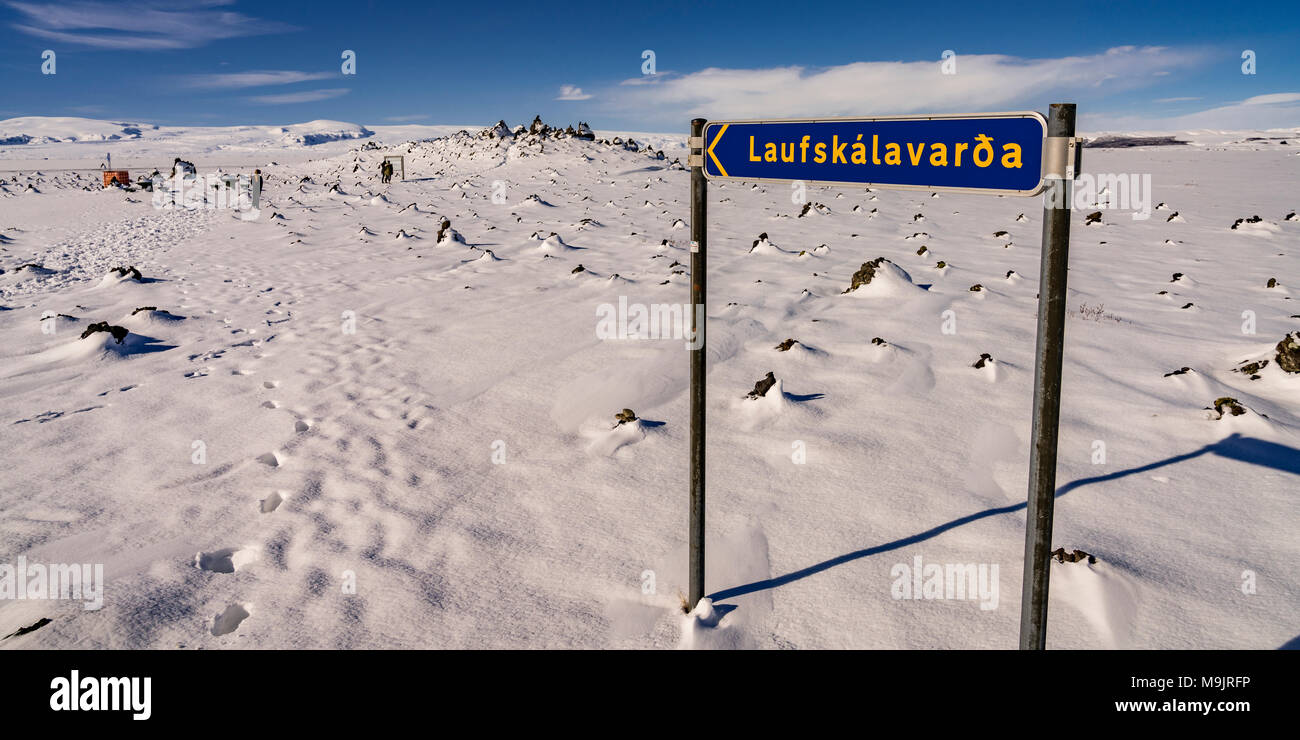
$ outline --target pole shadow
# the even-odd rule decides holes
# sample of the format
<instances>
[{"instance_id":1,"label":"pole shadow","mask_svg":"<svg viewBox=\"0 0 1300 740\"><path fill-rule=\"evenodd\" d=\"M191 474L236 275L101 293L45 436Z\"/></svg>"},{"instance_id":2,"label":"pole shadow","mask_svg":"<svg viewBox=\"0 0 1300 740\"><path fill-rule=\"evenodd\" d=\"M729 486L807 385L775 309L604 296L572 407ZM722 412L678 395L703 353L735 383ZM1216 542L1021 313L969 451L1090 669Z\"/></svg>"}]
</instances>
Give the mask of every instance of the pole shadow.
<instances>
[{"instance_id":1,"label":"pole shadow","mask_svg":"<svg viewBox=\"0 0 1300 740\"><path fill-rule=\"evenodd\" d=\"M1079 479L1058 487L1055 496L1059 498L1078 488L1096 483L1110 481L1153 470L1210 454L1300 476L1300 450L1283 445L1235 434L1191 452L1114 473ZM988 509L955 519L918 533L875 546L844 554L780 576L726 589L708 595L715 602L785 585L822 572L836 566L863 558L898 549L931 539L954 528L997 515L1012 513L1026 508L1026 502Z\"/></svg>"}]
</instances>

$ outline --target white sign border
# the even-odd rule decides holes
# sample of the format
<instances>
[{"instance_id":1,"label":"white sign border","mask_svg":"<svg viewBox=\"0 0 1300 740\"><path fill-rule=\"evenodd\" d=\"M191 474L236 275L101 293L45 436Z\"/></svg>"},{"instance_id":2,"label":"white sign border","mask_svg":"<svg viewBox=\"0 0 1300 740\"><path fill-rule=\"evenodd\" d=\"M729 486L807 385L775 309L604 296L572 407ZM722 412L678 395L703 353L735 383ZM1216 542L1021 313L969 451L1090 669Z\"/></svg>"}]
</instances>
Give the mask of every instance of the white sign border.
<instances>
[{"instance_id":1,"label":"white sign border","mask_svg":"<svg viewBox=\"0 0 1300 740\"><path fill-rule=\"evenodd\" d=\"M708 158L708 130L715 125L734 125L801 123L839 123L886 121L926 121L933 120L1011 118L1035 118L1040 124L1043 132L1039 183L1035 188L1028 190L911 185L835 181L803 180L787 178L760 178L710 175L706 160L701 169L707 180L757 182L780 184L794 182L802 182L811 185L846 188L867 188L932 192L976 193L1017 196L1033 196L1041 194L1048 186L1042 170L1046 162L1046 149L1048 141L1046 116L1036 111L1005 111L1003 112L919 115L896 115L865 117L829 117L733 120L707 120L702 130L704 142L701 152Z\"/></svg>"}]
</instances>

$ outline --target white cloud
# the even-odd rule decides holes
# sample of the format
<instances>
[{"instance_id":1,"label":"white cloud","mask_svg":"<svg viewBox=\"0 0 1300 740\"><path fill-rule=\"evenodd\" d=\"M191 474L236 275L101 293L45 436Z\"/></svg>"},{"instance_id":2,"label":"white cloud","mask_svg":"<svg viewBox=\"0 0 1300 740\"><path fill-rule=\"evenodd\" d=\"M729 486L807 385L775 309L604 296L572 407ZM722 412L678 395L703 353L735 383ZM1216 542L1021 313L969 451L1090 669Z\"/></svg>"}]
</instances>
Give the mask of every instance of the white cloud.
<instances>
[{"instance_id":1,"label":"white cloud","mask_svg":"<svg viewBox=\"0 0 1300 740\"><path fill-rule=\"evenodd\" d=\"M1240 105L1273 105L1289 103L1300 102L1300 93L1275 93L1250 97L1241 102Z\"/></svg>"},{"instance_id":2,"label":"white cloud","mask_svg":"<svg viewBox=\"0 0 1300 740\"><path fill-rule=\"evenodd\" d=\"M1190 97L1176 97L1162 98L1154 100L1155 103L1167 103L1184 102L1200 100L1203 98L1197 96Z\"/></svg>"},{"instance_id":3,"label":"white cloud","mask_svg":"<svg viewBox=\"0 0 1300 740\"><path fill-rule=\"evenodd\" d=\"M562 85L560 89L560 95L554 99L562 101L577 101L589 99L594 96L589 94L585 94L581 88L571 85Z\"/></svg>"},{"instance_id":4,"label":"white cloud","mask_svg":"<svg viewBox=\"0 0 1300 740\"><path fill-rule=\"evenodd\" d=\"M270 70L236 73L195 75L183 78L181 83L188 87L204 89L231 89L289 84L332 78L336 73L325 72L311 73L288 70Z\"/></svg>"},{"instance_id":5,"label":"white cloud","mask_svg":"<svg viewBox=\"0 0 1300 740\"><path fill-rule=\"evenodd\" d=\"M192 48L223 39L297 30L292 26L213 7L231 4L232 0L149 0L131 3L88 0L56 3L6 2L8 6L25 16L25 22L11 24L19 31L45 40L102 49L154 50Z\"/></svg>"},{"instance_id":6,"label":"white cloud","mask_svg":"<svg viewBox=\"0 0 1300 740\"><path fill-rule=\"evenodd\" d=\"M912 62L860 62L818 69L795 66L755 69L710 68L687 74L647 76L630 79L601 96L606 106L631 116L646 111L645 118L679 120L698 115L716 118L799 117L923 112L988 111L1033 101L1047 102L1050 94L1059 90L1074 95L1087 91L1110 92L1154 84L1166 73L1197 64L1206 57L1201 52L1166 48L1124 46L1093 55L1045 59L1026 59L1002 55L957 55L956 74L941 74L941 59Z\"/></svg>"},{"instance_id":7,"label":"white cloud","mask_svg":"<svg viewBox=\"0 0 1300 740\"><path fill-rule=\"evenodd\" d=\"M287 104L313 102L339 97L351 91L347 88L336 88L332 89L323 89L281 94L254 96L247 98L250 102L266 104Z\"/></svg>"},{"instance_id":8,"label":"white cloud","mask_svg":"<svg viewBox=\"0 0 1300 740\"><path fill-rule=\"evenodd\" d=\"M1185 115L1166 117L1118 114L1080 115L1079 129L1089 132L1104 131L1163 131L1168 132L1194 130L1261 130L1300 127L1300 92L1284 92L1255 96L1236 102Z\"/></svg>"}]
</instances>

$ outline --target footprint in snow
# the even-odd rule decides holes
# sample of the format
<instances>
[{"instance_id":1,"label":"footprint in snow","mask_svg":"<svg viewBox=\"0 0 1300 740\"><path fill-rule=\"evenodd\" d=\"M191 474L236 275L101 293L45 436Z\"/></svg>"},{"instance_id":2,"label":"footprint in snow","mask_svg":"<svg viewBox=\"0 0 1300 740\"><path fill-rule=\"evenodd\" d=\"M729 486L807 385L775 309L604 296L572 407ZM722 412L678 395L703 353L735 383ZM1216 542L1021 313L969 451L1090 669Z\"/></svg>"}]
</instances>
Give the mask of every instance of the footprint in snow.
<instances>
[{"instance_id":1,"label":"footprint in snow","mask_svg":"<svg viewBox=\"0 0 1300 740\"><path fill-rule=\"evenodd\" d=\"M251 604L232 604L218 614L213 617L210 629L212 636L223 636L235 632L250 615Z\"/></svg>"},{"instance_id":2,"label":"footprint in snow","mask_svg":"<svg viewBox=\"0 0 1300 740\"><path fill-rule=\"evenodd\" d=\"M209 552L200 552L195 555L194 564L196 568L209 572L227 574L235 572L244 566L256 560L256 551L252 549L226 548Z\"/></svg>"},{"instance_id":3,"label":"footprint in snow","mask_svg":"<svg viewBox=\"0 0 1300 740\"><path fill-rule=\"evenodd\" d=\"M266 514L274 512L285 500L285 496L280 491L274 491L265 498L259 501L259 513Z\"/></svg>"}]
</instances>

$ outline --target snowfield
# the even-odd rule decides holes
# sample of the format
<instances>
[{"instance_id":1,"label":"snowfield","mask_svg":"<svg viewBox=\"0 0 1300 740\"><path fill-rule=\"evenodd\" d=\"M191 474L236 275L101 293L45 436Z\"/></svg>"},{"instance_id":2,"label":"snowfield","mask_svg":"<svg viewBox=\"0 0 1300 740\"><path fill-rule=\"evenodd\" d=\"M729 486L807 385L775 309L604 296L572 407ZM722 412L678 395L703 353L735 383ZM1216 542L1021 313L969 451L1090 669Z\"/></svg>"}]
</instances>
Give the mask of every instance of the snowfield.
<instances>
[{"instance_id":1,"label":"snowfield","mask_svg":"<svg viewBox=\"0 0 1300 740\"><path fill-rule=\"evenodd\" d=\"M689 211L684 136L596 132L597 141L441 127L380 127L340 123L174 130L72 119L10 119L0 128L0 336L0 562L103 564L103 608L89 611L77 600L0 598L0 648L345 648L362 647L1015 648L1018 636L1042 199L809 187L806 210L786 186L733 182L709 185L707 605L686 616L688 356L681 334L639 340L635 315L689 316ZM1088 149L1085 172L1151 174L1151 218L1088 207L1074 213L1054 546L1094 556L1052 564L1049 648L1276 648L1297 641L1300 597L1300 373L1288 372L1279 344L1300 327L1300 132L1179 132L1186 145ZM101 188L99 172L54 168L96 166L103 149L137 176L182 156L200 170L266 174L261 213L154 206L151 192ZM404 155L407 180L381 185L378 173L384 155ZM128 330L120 344L109 330L82 334L97 321ZM957 570L965 594L942 583Z\"/></svg>"}]
</instances>

